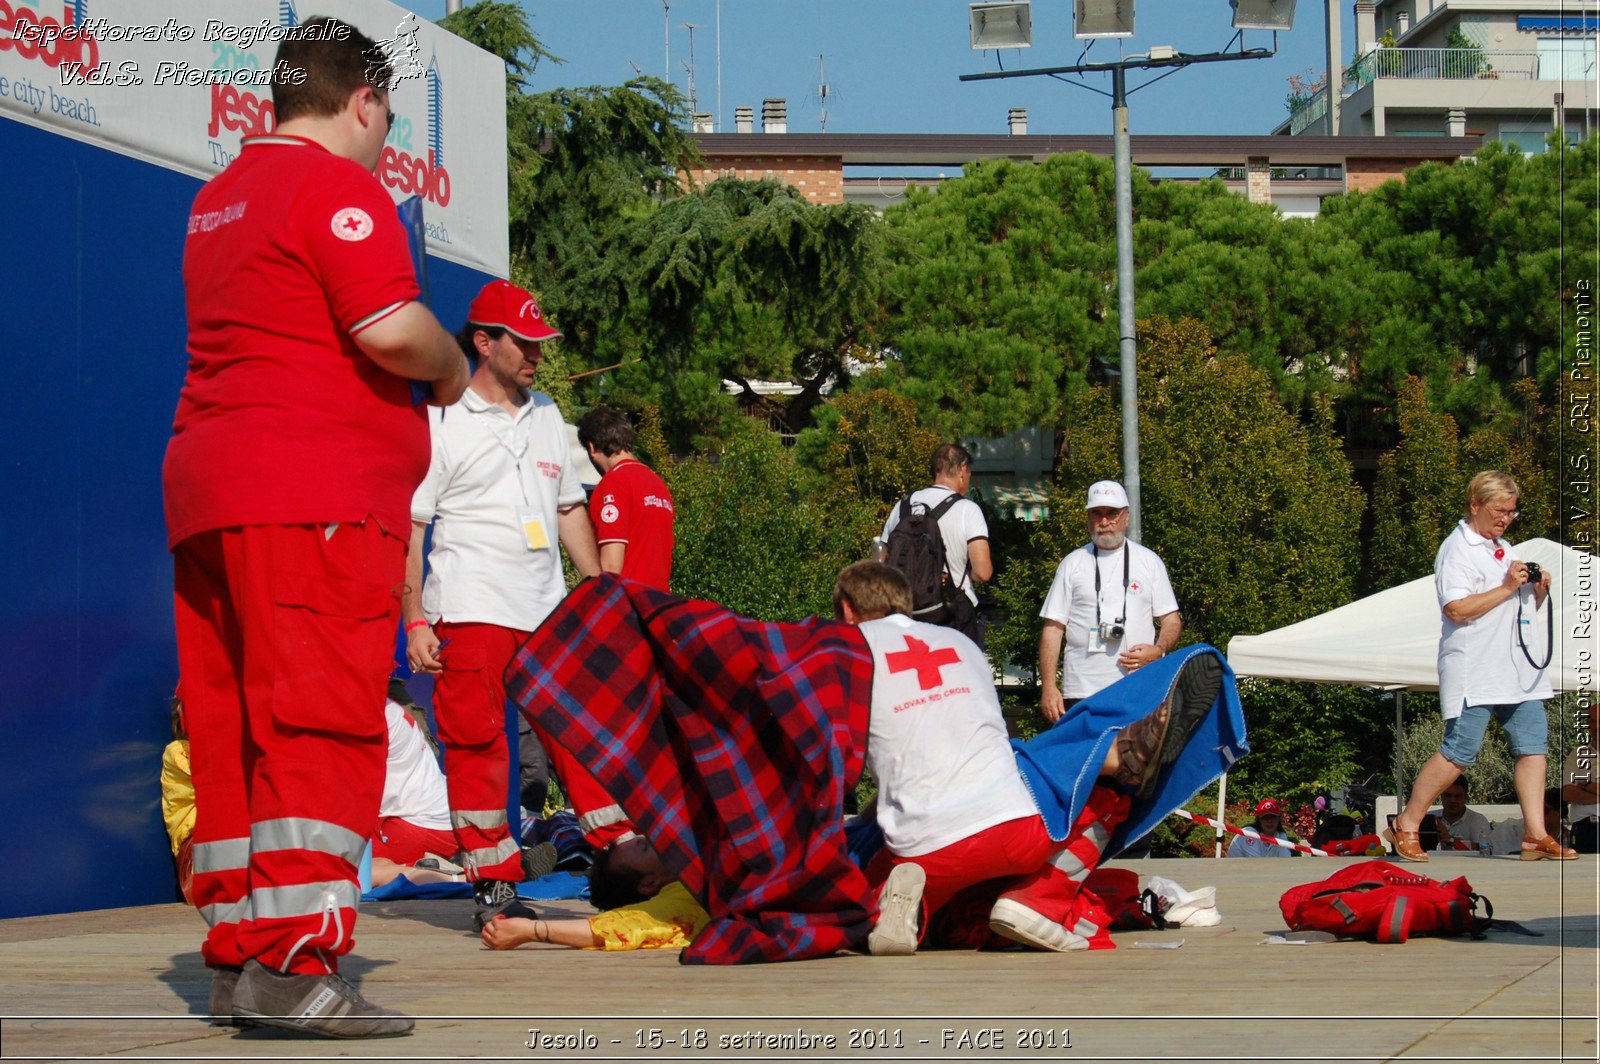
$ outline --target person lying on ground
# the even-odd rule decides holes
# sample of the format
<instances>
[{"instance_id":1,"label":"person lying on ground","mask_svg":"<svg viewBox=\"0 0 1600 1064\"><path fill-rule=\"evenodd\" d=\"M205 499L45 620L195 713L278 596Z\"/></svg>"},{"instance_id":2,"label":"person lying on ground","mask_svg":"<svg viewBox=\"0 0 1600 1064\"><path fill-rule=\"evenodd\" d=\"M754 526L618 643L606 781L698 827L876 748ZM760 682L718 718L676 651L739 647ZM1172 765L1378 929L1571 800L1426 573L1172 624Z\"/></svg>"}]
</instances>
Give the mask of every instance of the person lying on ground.
<instances>
[{"instance_id":1,"label":"person lying on ground","mask_svg":"<svg viewBox=\"0 0 1600 1064\"><path fill-rule=\"evenodd\" d=\"M483 928L482 941L487 948L506 951L528 943L548 943L576 948L612 951L687 947L709 920L709 915L678 879L673 878L661 858L644 837L636 835L600 851L590 871L591 901L603 911L592 917L553 920L498 916Z\"/></svg>"}]
</instances>

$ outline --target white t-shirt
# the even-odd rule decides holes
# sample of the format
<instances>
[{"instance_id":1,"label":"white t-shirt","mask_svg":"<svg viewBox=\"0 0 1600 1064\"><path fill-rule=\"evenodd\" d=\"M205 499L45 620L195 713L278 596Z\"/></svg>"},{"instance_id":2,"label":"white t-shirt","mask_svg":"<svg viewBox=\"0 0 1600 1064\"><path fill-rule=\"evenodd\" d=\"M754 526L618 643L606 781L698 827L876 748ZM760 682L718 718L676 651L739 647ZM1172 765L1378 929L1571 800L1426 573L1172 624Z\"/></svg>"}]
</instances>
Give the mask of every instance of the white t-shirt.
<instances>
[{"instance_id":1,"label":"white t-shirt","mask_svg":"<svg viewBox=\"0 0 1600 1064\"><path fill-rule=\"evenodd\" d=\"M1059 565L1039 616L1066 626L1062 696L1071 699L1088 697L1126 675L1117 658L1126 647L1156 642L1156 619L1179 609L1164 563L1154 552L1125 539L1128 578L1126 601L1123 594L1124 549L1100 550L1090 543L1069 553ZM1121 617L1126 631L1121 639L1105 638L1103 632ZM1100 584L1097 615L1095 588L1095 566L1098 561ZM1103 626L1097 638L1096 625Z\"/></svg>"},{"instance_id":2,"label":"white t-shirt","mask_svg":"<svg viewBox=\"0 0 1600 1064\"><path fill-rule=\"evenodd\" d=\"M1554 693L1541 670L1535 670L1518 644L1518 603L1522 608L1522 639L1535 661L1543 658L1548 644L1542 610L1535 610L1532 587L1525 585L1515 595L1473 621L1457 623L1444 616L1438 654L1441 711L1446 720L1458 718L1465 706L1511 704L1552 698ZM1491 541L1474 532L1463 519L1440 546L1434 568L1437 597L1440 607L1499 585L1517 554L1506 540Z\"/></svg>"},{"instance_id":3,"label":"white t-shirt","mask_svg":"<svg viewBox=\"0 0 1600 1064\"><path fill-rule=\"evenodd\" d=\"M421 604L428 621L489 623L526 631L536 628L566 594L559 553L558 507L584 503L585 496L570 460L567 428L551 398L536 391L514 415L468 388L456 405L430 409L432 457L428 473L414 494L411 510L415 522L435 521ZM546 546L532 550L524 519L532 519Z\"/></svg>"},{"instance_id":4,"label":"white t-shirt","mask_svg":"<svg viewBox=\"0 0 1600 1064\"><path fill-rule=\"evenodd\" d=\"M971 640L955 630L893 615L859 625L874 656L867 763L879 787L877 816L890 852L902 856L920 856L969 837L991 826L1039 813L1022 778L1007 735L988 660Z\"/></svg>"},{"instance_id":5,"label":"white t-shirt","mask_svg":"<svg viewBox=\"0 0 1600 1064\"><path fill-rule=\"evenodd\" d=\"M1452 839L1466 841L1474 851L1483 844L1491 841L1491 824L1483 814L1469 808L1464 811L1460 820L1453 823L1448 821L1441 808L1429 811L1429 817L1439 817Z\"/></svg>"},{"instance_id":6,"label":"white t-shirt","mask_svg":"<svg viewBox=\"0 0 1600 1064\"><path fill-rule=\"evenodd\" d=\"M404 707L388 699L385 710L389 736L384 785L380 807L380 817L398 817L423 828L451 830L446 780L420 730Z\"/></svg>"},{"instance_id":7,"label":"white t-shirt","mask_svg":"<svg viewBox=\"0 0 1600 1064\"><path fill-rule=\"evenodd\" d=\"M975 539L987 540L989 532L981 507L971 499L961 498L940 518L938 524L945 551L946 563L952 583L961 586L971 601L977 604L977 595L973 582L967 579L969 565L968 544ZM952 489L937 484L914 492L910 496L912 503L923 505L930 511L954 494ZM900 520L900 504L897 500L888 517L880 537L885 544Z\"/></svg>"}]
</instances>

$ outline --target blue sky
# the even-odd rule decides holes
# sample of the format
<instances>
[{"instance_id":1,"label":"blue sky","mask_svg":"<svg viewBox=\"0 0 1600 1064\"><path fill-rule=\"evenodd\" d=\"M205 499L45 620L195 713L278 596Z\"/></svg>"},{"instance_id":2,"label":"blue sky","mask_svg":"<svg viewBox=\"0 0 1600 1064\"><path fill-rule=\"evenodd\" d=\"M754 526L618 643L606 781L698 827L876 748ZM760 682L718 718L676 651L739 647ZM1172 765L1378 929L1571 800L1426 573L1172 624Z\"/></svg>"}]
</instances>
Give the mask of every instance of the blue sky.
<instances>
[{"instance_id":1,"label":"blue sky","mask_svg":"<svg viewBox=\"0 0 1600 1064\"><path fill-rule=\"evenodd\" d=\"M786 97L790 132L819 131L818 55L826 56L828 132L1003 133L1009 107L1027 107L1030 133L1103 134L1111 132L1110 101L1085 89L1042 77L962 84L957 75L996 69L996 53L970 50L966 0L721 0L721 130L732 131L734 106L751 104L759 115L763 97ZM664 23L669 24L673 82L686 91L689 33L681 24L693 22L697 93L702 111L717 110L716 0L672 0L665 19L661 0L521 0L535 32L565 65L540 65L533 88L620 83L639 71L660 77L664 68ZM1295 30L1278 36L1278 55L1268 59L1205 65L1185 69L1130 97L1133 134L1266 134L1286 116L1287 78L1324 67L1324 6L1322 0L1298 0ZM1087 61L1106 61L1165 43L1190 53L1219 51L1233 35L1228 0L1137 0L1136 37L1096 42ZM1034 47L999 53L1006 69L1076 64L1085 43L1072 37L1071 0L1033 0ZM427 19L443 15L444 0L405 3ZM1253 30L1245 36L1248 47L1271 47L1271 34ZM1348 57L1354 32L1347 9L1342 43ZM1109 90L1109 76L1097 76L1088 83Z\"/></svg>"}]
</instances>

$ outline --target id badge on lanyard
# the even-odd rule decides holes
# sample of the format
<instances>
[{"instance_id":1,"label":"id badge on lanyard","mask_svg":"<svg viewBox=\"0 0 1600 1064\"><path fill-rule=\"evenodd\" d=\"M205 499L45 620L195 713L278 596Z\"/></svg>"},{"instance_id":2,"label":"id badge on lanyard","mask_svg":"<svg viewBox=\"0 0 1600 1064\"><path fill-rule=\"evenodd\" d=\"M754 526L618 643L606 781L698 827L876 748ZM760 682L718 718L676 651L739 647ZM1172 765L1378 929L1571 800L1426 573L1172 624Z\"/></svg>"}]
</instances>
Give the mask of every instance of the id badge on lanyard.
<instances>
[{"instance_id":1,"label":"id badge on lanyard","mask_svg":"<svg viewBox=\"0 0 1600 1064\"><path fill-rule=\"evenodd\" d=\"M520 508L518 512L518 523L524 534L526 544L530 551L548 550L551 545L542 510L535 508Z\"/></svg>"}]
</instances>

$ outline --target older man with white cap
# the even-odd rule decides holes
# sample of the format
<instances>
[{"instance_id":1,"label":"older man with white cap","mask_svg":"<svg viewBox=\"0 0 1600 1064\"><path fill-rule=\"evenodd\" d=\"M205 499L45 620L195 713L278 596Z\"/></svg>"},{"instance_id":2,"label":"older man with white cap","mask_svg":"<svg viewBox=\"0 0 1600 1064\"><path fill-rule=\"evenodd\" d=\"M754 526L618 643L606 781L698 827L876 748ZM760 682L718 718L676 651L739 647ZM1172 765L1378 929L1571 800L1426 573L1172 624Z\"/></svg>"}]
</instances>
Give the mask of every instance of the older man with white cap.
<instances>
[{"instance_id":1,"label":"older man with white cap","mask_svg":"<svg viewBox=\"0 0 1600 1064\"><path fill-rule=\"evenodd\" d=\"M475 883L479 925L496 914L530 915L516 900L515 883L523 878L522 853L508 823L506 802L511 767L505 726L507 700L501 676L518 646L564 597L566 590L557 541L584 577L600 574L598 546L569 450L567 427L550 396L529 389L543 356L542 344L562 335L548 323L530 292L501 279L487 284L472 303L458 342L477 362L469 387L458 402L431 414L431 466L411 502L413 526L402 607L409 665L415 670L435 674L434 709L444 746L452 824L468 877ZM426 583L421 579L424 533L435 524Z\"/></svg>"},{"instance_id":2,"label":"older man with white cap","mask_svg":"<svg viewBox=\"0 0 1600 1064\"><path fill-rule=\"evenodd\" d=\"M1165 565L1155 553L1127 539L1129 523L1128 498L1122 484L1107 480L1094 483L1088 490L1086 504L1090 542L1068 554L1059 565L1041 613L1044 623L1038 654L1042 688L1041 710L1051 723L1061 719L1069 703L1085 698L1175 648L1183 625ZM1058 680L1063 641L1066 645L1064 676Z\"/></svg>"}]
</instances>

